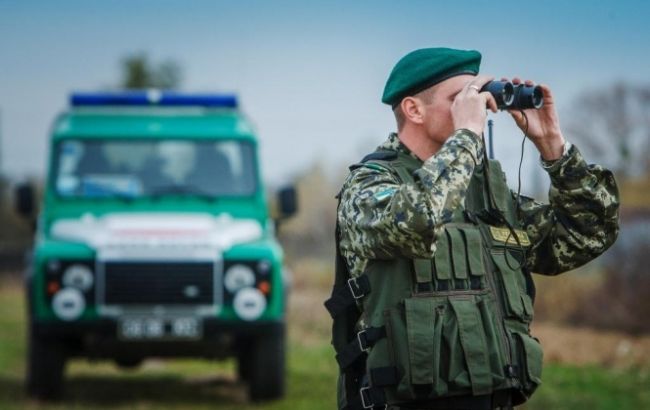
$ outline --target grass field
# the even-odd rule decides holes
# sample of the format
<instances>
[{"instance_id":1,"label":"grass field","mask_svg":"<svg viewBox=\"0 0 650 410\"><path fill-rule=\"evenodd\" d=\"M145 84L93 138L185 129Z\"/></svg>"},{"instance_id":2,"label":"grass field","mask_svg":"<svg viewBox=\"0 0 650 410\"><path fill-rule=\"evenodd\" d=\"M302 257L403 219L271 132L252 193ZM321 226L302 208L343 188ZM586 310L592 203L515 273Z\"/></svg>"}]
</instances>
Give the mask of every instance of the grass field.
<instances>
[{"instance_id":1,"label":"grass field","mask_svg":"<svg viewBox=\"0 0 650 410\"><path fill-rule=\"evenodd\" d=\"M329 342L329 322L321 304L325 296L324 278L316 278L296 280L292 297L290 313L288 380L288 394L284 400L265 404L249 404L246 398L246 386L236 381L233 362L177 361L148 361L140 369L132 371L119 370L111 363L89 363L81 360L70 362L67 373L68 380L65 401L57 404L45 404L27 400L23 392L25 345L25 325L22 289L17 281L0 280L0 409L84 409L88 408L141 409L335 409L335 384L336 370ZM650 368L644 360L624 366L573 365L558 363L547 364L544 371L544 383L525 409L650 409Z\"/></svg>"}]
</instances>

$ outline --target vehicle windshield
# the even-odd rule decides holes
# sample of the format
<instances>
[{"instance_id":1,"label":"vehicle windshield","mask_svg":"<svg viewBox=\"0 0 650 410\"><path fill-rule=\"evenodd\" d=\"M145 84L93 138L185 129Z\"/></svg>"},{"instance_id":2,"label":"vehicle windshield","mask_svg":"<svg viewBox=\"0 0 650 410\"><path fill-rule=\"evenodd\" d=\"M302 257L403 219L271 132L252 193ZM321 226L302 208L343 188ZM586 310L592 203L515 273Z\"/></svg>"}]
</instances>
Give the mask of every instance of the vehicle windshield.
<instances>
[{"instance_id":1,"label":"vehicle windshield","mask_svg":"<svg viewBox=\"0 0 650 410\"><path fill-rule=\"evenodd\" d=\"M122 197L127 198L190 195L211 197L252 195L257 187L252 144L245 142L230 140L215 141L193 140L162 140L158 141L128 140L87 140L77 139L61 141L55 148L55 171L54 182L57 193L64 197Z\"/></svg>"}]
</instances>

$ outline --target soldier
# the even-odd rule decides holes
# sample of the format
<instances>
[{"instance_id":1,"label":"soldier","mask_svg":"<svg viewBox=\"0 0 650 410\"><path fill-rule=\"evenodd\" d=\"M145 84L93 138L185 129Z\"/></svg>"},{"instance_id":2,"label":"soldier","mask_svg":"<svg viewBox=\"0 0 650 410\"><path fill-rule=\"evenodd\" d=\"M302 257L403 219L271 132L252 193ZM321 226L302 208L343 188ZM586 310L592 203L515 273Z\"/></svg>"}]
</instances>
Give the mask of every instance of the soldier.
<instances>
[{"instance_id":1,"label":"soldier","mask_svg":"<svg viewBox=\"0 0 650 410\"><path fill-rule=\"evenodd\" d=\"M397 63L387 80L382 101L392 106L399 130L359 163L352 166L338 198L336 282L326 306L334 320L332 340L340 370L338 400L340 409L387 408L483 409L506 408L525 402L541 383L542 351L539 341L530 334L535 290L531 274L557 275L592 260L613 244L618 232L618 191L611 172L597 165L587 165L576 146L564 140L550 89L543 85L543 108L509 112L540 153L542 166L550 176L549 205L510 192L498 162L487 159L482 138L487 108L496 111L498 105L490 93L479 91L492 78L478 74L481 56L477 51L430 48L411 52Z\"/></svg>"}]
</instances>

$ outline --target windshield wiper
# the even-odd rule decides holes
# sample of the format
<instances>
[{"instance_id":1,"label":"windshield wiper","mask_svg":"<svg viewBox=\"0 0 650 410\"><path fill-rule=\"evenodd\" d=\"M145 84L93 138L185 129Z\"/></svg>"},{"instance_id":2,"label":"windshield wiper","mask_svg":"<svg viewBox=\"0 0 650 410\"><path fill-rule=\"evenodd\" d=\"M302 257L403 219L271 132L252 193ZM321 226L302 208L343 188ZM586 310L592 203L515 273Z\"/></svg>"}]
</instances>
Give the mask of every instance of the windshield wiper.
<instances>
[{"instance_id":1,"label":"windshield wiper","mask_svg":"<svg viewBox=\"0 0 650 410\"><path fill-rule=\"evenodd\" d=\"M87 195L89 194L83 194L74 196L74 198L79 198L95 200L115 199L123 201L129 203L131 203L137 199L139 195L132 194L121 192L102 193L101 195L95 194Z\"/></svg>"},{"instance_id":2,"label":"windshield wiper","mask_svg":"<svg viewBox=\"0 0 650 410\"><path fill-rule=\"evenodd\" d=\"M208 200L215 201L216 197L203 189L199 187L192 185L165 185L156 187L150 190L149 195L153 198L158 199L168 194L186 194Z\"/></svg>"}]
</instances>

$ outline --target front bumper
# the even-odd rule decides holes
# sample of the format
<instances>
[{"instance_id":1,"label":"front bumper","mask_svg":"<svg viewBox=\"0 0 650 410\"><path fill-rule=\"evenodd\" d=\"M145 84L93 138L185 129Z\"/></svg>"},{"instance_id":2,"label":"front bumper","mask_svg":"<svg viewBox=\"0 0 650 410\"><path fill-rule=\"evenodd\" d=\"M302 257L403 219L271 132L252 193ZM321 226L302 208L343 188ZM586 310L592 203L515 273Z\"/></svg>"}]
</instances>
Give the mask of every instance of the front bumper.
<instances>
[{"instance_id":1,"label":"front bumper","mask_svg":"<svg viewBox=\"0 0 650 410\"><path fill-rule=\"evenodd\" d=\"M124 357L144 359L150 357L190 357L223 358L235 355L239 346L251 339L276 336L285 332L285 322L280 320L276 321L254 322L227 322L217 319L203 319L203 333L201 338L196 340L144 340L130 341L120 340L117 336L117 321L113 319L103 319L98 321L69 323L55 322L33 322L31 328L33 336L46 339L55 339L64 341L69 357L84 357L102 359L107 358L111 359Z\"/></svg>"}]
</instances>

